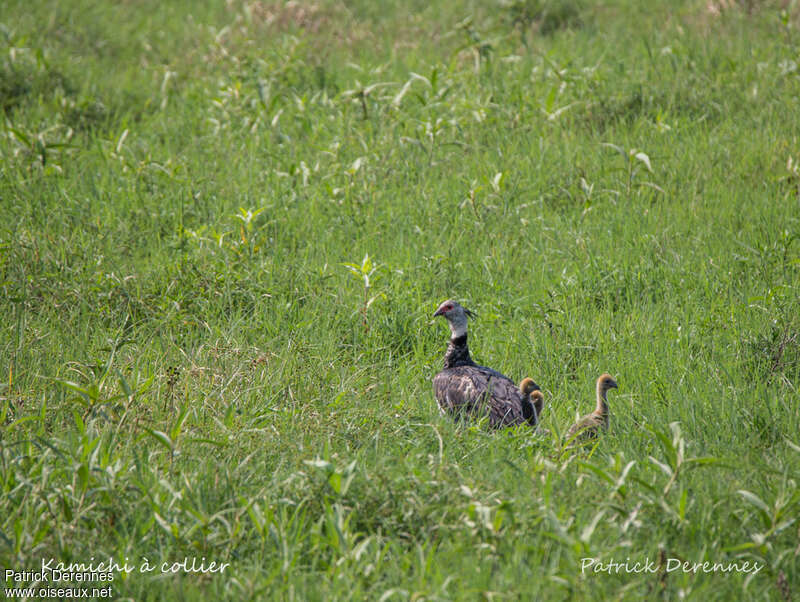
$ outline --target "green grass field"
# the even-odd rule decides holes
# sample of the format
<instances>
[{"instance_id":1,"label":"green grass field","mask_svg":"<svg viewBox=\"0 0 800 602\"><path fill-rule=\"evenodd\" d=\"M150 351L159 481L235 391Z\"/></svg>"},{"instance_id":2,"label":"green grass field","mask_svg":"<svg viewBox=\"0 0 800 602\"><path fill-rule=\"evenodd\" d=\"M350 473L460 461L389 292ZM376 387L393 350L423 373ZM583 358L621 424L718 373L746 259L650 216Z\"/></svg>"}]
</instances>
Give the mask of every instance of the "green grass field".
<instances>
[{"instance_id":1,"label":"green grass field","mask_svg":"<svg viewBox=\"0 0 800 602\"><path fill-rule=\"evenodd\" d=\"M53 563L128 562L135 570L114 573L113 599L460 600L571 599L794 600L800 594L800 6L796 1L591 2L587 0L258 2L7 0L0 7L0 561L6 586L53 586L4 574ZM455 424L439 414L431 389L450 332L431 313L449 296L478 312L469 339L474 358L518 380L531 375L545 390L544 436ZM564 434L577 415L593 410L594 378L607 370L621 386L610 394L612 428L593 449L564 449ZM161 572L184 558L229 564L222 573ZM760 570L673 570L683 561L759 566ZM587 561L654 564L654 571L589 567Z\"/></svg>"}]
</instances>

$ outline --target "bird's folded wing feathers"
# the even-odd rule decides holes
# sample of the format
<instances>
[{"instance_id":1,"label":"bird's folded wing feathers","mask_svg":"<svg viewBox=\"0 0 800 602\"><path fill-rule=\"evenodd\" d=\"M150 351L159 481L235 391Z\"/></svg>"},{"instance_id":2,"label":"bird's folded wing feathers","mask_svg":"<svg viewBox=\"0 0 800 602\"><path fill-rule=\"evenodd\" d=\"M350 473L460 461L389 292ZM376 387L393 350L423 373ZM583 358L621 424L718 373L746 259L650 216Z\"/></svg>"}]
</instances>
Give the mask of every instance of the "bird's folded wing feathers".
<instances>
[{"instance_id":1,"label":"bird's folded wing feathers","mask_svg":"<svg viewBox=\"0 0 800 602\"><path fill-rule=\"evenodd\" d=\"M525 422L522 411L522 397L515 383L504 377L502 379L498 378L491 378L488 383L490 394L486 400L489 404L490 414L490 419L493 426L503 426L511 424L520 424Z\"/></svg>"},{"instance_id":2,"label":"bird's folded wing feathers","mask_svg":"<svg viewBox=\"0 0 800 602\"><path fill-rule=\"evenodd\" d=\"M451 412L459 409L479 413L488 410L491 425L497 427L525 422L522 412L522 398L516 385L509 379L500 373L490 369L478 366L464 366L443 370L433 379L434 393L441 408L445 411Z\"/></svg>"}]
</instances>

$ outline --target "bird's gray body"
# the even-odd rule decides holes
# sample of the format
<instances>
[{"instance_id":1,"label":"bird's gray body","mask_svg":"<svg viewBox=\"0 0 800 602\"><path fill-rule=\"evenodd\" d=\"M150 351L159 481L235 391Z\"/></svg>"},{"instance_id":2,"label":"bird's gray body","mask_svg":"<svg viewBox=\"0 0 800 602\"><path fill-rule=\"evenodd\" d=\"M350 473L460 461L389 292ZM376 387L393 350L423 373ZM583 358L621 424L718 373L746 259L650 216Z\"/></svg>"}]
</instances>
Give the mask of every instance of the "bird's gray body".
<instances>
[{"instance_id":1,"label":"bird's gray body","mask_svg":"<svg viewBox=\"0 0 800 602\"><path fill-rule=\"evenodd\" d=\"M489 425L493 428L499 428L522 424L536 425L538 417L529 399L523 396L518 387L512 380L495 370L476 364L469 355L466 333L450 340L445 358L444 369L433 378L434 395L442 412L452 415L456 418L470 418L477 419L488 417Z\"/></svg>"}]
</instances>

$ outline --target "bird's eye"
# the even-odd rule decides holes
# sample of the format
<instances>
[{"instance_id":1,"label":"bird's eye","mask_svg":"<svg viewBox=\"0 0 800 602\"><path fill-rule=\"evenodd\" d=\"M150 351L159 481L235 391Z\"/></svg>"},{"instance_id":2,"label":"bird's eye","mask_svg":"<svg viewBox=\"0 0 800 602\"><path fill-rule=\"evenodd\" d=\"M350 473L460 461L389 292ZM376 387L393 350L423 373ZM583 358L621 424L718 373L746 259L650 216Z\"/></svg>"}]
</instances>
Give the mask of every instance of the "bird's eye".
<instances>
[{"instance_id":1,"label":"bird's eye","mask_svg":"<svg viewBox=\"0 0 800 602\"><path fill-rule=\"evenodd\" d=\"M445 311L449 311L453 309L453 307L452 305L448 305L445 307Z\"/></svg>"}]
</instances>

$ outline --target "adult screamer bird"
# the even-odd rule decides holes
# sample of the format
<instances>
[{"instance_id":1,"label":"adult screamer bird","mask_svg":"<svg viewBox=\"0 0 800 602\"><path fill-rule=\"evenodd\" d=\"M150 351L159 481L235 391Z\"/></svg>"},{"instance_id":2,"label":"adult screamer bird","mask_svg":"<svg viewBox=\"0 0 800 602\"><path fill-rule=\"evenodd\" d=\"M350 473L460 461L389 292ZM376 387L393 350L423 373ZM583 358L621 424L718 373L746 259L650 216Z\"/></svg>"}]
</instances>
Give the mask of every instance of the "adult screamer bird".
<instances>
[{"instance_id":1,"label":"adult screamer bird","mask_svg":"<svg viewBox=\"0 0 800 602\"><path fill-rule=\"evenodd\" d=\"M499 428L521 424L535 426L539 419L537 410L541 410L541 396L536 396L531 403L532 391L540 389L531 379L529 384L524 382L524 391L517 387L511 379L492 369L477 365L471 358L467 342L467 318L473 316L472 312L451 299L442 303L433 316L443 316L449 323L451 335L444 361L444 369L433 378L434 394L442 412L460 417L463 413L477 418L488 415L491 428Z\"/></svg>"},{"instance_id":2,"label":"adult screamer bird","mask_svg":"<svg viewBox=\"0 0 800 602\"><path fill-rule=\"evenodd\" d=\"M609 410L607 402L607 392L612 388L618 388L617 382L610 374L603 374L597 379L596 386L596 409L591 413L584 416L574 424L570 428L567 434L567 438L573 438L577 440L586 441L596 438L600 429L608 430L609 426Z\"/></svg>"}]
</instances>

